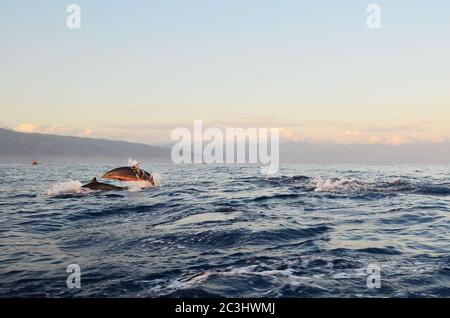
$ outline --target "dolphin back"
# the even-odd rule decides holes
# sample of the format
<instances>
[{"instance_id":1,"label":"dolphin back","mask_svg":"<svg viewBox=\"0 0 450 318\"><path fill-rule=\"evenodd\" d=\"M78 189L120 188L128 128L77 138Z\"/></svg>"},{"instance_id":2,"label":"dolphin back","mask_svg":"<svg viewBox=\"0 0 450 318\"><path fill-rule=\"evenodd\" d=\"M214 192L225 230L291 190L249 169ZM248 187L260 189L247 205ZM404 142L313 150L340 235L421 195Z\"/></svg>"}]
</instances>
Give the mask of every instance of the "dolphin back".
<instances>
[{"instance_id":1,"label":"dolphin back","mask_svg":"<svg viewBox=\"0 0 450 318\"><path fill-rule=\"evenodd\" d=\"M123 190L125 189L124 187L120 187L105 183L102 183L98 182L96 178L94 178L89 183L82 186L82 188L87 188L92 190L103 191L119 190Z\"/></svg>"}]
</instances>

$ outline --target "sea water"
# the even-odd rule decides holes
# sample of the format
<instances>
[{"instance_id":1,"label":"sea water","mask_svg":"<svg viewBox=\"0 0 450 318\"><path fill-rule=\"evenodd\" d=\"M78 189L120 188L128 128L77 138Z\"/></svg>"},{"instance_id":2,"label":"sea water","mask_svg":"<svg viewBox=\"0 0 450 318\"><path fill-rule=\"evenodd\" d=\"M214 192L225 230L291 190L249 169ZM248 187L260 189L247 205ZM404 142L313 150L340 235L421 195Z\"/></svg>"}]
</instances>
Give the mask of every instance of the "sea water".
<instances>
[{"instance_id":1,"label":"sea water","mask_svg":"<svg viewBox=\"0 0 450 318\"><path fill-rule=\"evenodd\" d=\"M282 165L278 175L268 177L261 174L258 166L143 164L143 168L159 175L158 187L149 187L129 184L129 191L99 192L83 189L81 185L115 167L110 165L44 165L0 164L0 297L319 297L450 297L450 165ZM66 267L76 263L81 269L81 289L69 289L66 283L67 276ZM380 288L369 288L367 267L372 265L380 267Z\"/></svg>"}]
</instances>

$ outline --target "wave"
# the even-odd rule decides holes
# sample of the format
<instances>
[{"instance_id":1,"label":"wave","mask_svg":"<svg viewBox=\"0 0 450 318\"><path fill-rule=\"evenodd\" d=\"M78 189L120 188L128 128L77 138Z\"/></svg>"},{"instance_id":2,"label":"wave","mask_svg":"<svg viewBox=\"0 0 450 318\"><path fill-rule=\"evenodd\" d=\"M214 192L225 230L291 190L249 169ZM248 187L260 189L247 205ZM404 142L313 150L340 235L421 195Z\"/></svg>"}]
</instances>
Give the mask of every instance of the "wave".
<instances>
[{"instance_id":1,"label":"wave","mask_svg":"<svg viewBox=\"0 0 450 318\"><path fill-rule=\"evenodd\" d=\"M441 184L419 183L410 181L404 178L398 178L387 181L368 181L356 178L335 178L318 176L314 177L309 177L299 175L301 176L293 176L291 179L297 186L306 191L311 192L351 193L407 193L427 195L445 196L450 195L450 188L449 184Z\"/></svg>"},{"instance_id":2,"label":"wave","mask_svg":"<svg viewBox=\"0 0 450 318\"><path fill-rule=\"evenodd\" d=\"M259 258L255 258L221 267L214 267L197 272L179 276L151 288L151 292L168 297L174 297L182 295L184 289L191 293L197 291L207 284L220 283L231 280L235 282L249 282L252 287L252 291L258 293L258 296L280 297L288 295L288 291L294 291L295 296L313 296L326 291L331 284L342 279L353 278L358 281L365 276L364 264L348 259L326 256L303 256L296 259L286 260L274 260ZM274 287L264 288L269 285Z\"/></svg>"},{"instance_id":3,"label":"wave","mask_svg":"<svg viewBox=\"0 0 450 318\"><path fill-rule=\"evenodd\" d=\"M340 191L340 190L352 192L359 191L363 191L367 190L368 184L361 180L351 178L349 179L330 178L314 177L309 182L315 192L332 192L337 190Z\"/></svg>"},{"instance_id":4,"label":"wave","mask_svg":"<svg viewBox=\"0 0 450 318\"><path fill-rule=\"evenodd\" d=\"M179 224L162 224L157 227L158 230L165 230L160 234L160 239L171 245L180 245L191 248L203 248L224 249L237 244L242 247L259 246L269 246L275 244L280 247L286 243L295 243L300 244L305 243L310 240L316 240L327 239L328 234L331 230L331 227L321 225L299 228L285 228L261 230L250 230L246 228L237 228L224 231L220 229L225 226L225 222L231 222L236 219L228 218L218 222L223 222L222 225L216 224L216 228L208 227L203 223L203 226L199 226L200 223L194 224L188 224L182 229ZM200 230L205 228L207 230Z\"/></svg>"}]
</instances>

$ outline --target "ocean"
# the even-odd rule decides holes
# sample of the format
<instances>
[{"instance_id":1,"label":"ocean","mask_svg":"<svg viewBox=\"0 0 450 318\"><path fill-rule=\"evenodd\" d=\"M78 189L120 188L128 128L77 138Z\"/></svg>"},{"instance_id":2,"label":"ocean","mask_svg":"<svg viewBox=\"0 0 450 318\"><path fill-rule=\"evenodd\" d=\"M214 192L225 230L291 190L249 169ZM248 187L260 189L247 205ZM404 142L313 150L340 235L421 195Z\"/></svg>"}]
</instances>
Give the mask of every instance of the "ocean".
<instances>
[{"instance_id":1,"label":"ocean","mask_svg":"<svg viewBox=\"0 0 450 318\"><path fill-rule=\"evenodd\" d=\"M158 176L160 185L151 189L134 185L127 191L99 192L84 191L79 186L117 166L109 165L0 164L0 297L450 297L450 165L282 165L278 175L268 177L261 174L258 166L143 164L144 169ZM80 288L68 288L66 268L72 263L80 267ZM367 268L378 268L376 279Z\"/></svg>"}]
</instances>

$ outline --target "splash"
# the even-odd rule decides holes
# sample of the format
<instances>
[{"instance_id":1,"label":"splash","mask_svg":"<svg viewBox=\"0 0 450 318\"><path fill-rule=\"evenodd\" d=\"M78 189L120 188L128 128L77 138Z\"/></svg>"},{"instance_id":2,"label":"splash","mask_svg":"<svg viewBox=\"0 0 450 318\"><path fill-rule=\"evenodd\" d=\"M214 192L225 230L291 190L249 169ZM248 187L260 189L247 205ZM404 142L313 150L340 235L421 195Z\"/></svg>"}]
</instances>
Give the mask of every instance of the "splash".
<instances>
[{"instance_id":1,"label":"splash","mask_svg":"<svg viewBox=\"0 0 450 318\"><path fill-rule=\"evenodd\" d=\"M153 187L153 185L151 182L145 181L130 181L132 182L127 182L126 185L127 191L132 192L139 192L147 188Z\"/></svg>"},{"instance_id":2,"label":"splash","mask_svg":"<svg viewBox=\"0 0 450 318\"><path fill-rule=\"evenodd\" d=\"M133 167L134 167L134 166L139 168L141 167L141 163L131 158L129 158L128 161L128 166Z\"/></svg>"},{"instance_id":3,"label":"splash","mask_svg":"<svg viewBox=\"0 0 450 318\"><path fill-rule=\"evenodd\" d=\"M448 183L435 184L410 181L405 178L396 178L389 180L375 180L371 181L352 178L334 178L318 176L317 177L295 176L291 178L297 185L307 191L322 192L347 193L394 193L410 193L426 195L446 196L450 195L450 187Z\"/></svg>"},{"instance_id":4,"label":"splash","mask_svg":"<svg viewBox=\"0 0 450 318\"><path fill-rule=\"evenodd\" d=\"M139 192L147 188L155 187L159 187L160 185L160 175L157 173L152 173L153 179L153 183L146 181L134 181L126 182L126 185L127 191L132 192Z\"/></svg>"},{"instance_id":5,"label":"splash","mask_svg":"<svg viewBox=\"0 0 450 318\"><path fill-rule=\"evenodd\" d=\"M128 165L131 167L135 174L138 179L142 172L141 163L137 161L130 158L128 160Z\"/></svg>"},{"instance_id":6,"label":"splash","mask_svg":"<svg viewBox=\"0 0 450 318\"><path fill-rule=\"evenodd\" d=\"M364 181L352 178L341 179L335 178L329 178L315 177L310 181L310 185L313 187L315 192L325 192L344 191L355 192L359 191L363 191L367 189L368 184Z\"/></svg>"},{"instance_id":7,"label":"splash","mask_svg":"<svg viewBox=\"0 0 450 318\"><path fill-rule=\"evenodd\" d=\"M47 195L51 196L55 196L63 194L82 194L90 192L90 190L88 189L82 188L82 185L80 181L68 180L70 181L55 183L51 188L47 190Z\"/></svg>"},{"instance_id":8,"label":"splash","mask_svg":"<svg viewBox=\"0 0 450 318\"><path fill-rule=\"evenodd\" d=\"M160 173L152 172L153 179L154 185L155 187L159 187L161 184L161 178L159 174Z\"/></svg>"}]
</instances>

